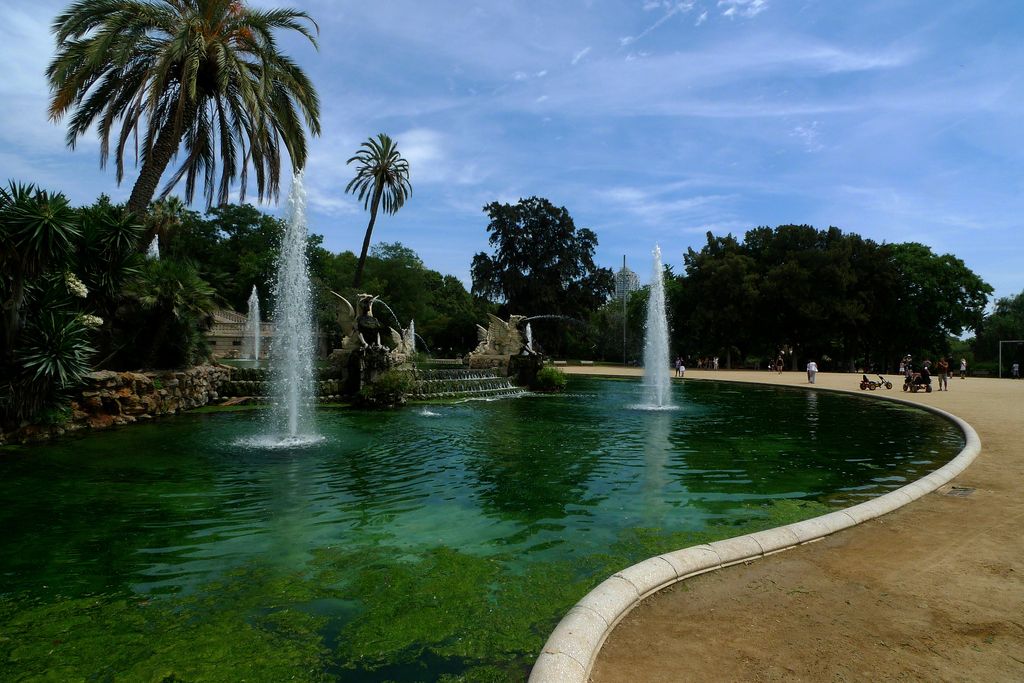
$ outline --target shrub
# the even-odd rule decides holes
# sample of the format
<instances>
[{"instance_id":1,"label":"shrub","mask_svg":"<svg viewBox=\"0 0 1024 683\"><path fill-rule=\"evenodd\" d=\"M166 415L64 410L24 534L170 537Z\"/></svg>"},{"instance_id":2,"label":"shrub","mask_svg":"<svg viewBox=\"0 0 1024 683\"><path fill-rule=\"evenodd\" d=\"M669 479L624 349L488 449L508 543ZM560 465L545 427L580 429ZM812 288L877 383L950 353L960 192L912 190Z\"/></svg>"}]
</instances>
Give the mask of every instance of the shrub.
<instances>
[{"instance_id":1,"label":"shrub","mask_svg":"<svg viewBox=\"0 0 1024 683\"><path fill-rule=\"evenodd\" d=\"M364 386L360 391L358 397L360 404L367 407L380 408L394 407L404 404L414 388L414 381L410 372L396 370L389 370L378 375L373 383Z\"/></svg>"},{"instance_id":2,"label":"shrub","mask_svg":"<svg viewBox=\"0 0 1024 683\"><path fill-rule=\"evenodd\" d=\"M84 301L90 292L74 271L74 257L81 246L82 230L64 195L13 183L0 190L0 301L4 303L0 321L0 426L36 419L42 412L60 405L66 395L90 369L92 327L100 318L91 314Z\"/></svg>"},{"instance_id":3,"label":"shrub","mask_svg":"<svg viewBox=\"0 0 1024 683\"><path fill-rule=\"evenodd\" d=\"M556 392L564 390L567 382L567 378L564 372L553 366L547 366L542 368L537 372L535 385L534 388L539 391Z\"/></svg>"}]
</instances>

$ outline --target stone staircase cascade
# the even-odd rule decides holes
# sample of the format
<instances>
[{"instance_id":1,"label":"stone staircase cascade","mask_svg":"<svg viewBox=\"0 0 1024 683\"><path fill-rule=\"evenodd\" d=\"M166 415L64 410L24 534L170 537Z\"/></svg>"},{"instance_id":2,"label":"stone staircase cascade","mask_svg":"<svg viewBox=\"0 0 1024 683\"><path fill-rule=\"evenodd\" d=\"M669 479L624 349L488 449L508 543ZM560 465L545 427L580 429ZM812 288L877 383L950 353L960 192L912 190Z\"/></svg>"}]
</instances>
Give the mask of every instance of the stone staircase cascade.
<instances>
[{"instance_id":1,"label":"stone staircase cascade","mask_svg":"<svg viewBox=\"0 0 1024 683\"><path fill-rule=\"evenodd\" d=\"M225 397L239 397L248 396L260 400L266 400L270 392L268 370L261 368L234 368L231 373L231 379L224 382L220 394ZM342 398L343 383L340 379L321 376L316 381L316 395L319 401L334 401Z\"/></svg>"},{"instance_id":2,"label":"stone staircase cascade","mask_svg":"<svg viewBox=\"0 0 1024 683\"><path fill-rule=\"evenodd\" d=\"M508 377L501 377L493 370L474 370L462 368L454 369L443 368L421 369L417 368L414 372L415 384L413 395L415 399L495 397L510 397L524 393L526 389L516 386Z\"/></svg>"},{"instance_id":3,"label":"stone staircase cascade","mask_svg":"<svg viewBox=\"0 0 1024 683\"><path fill-rule=\"evenodd\" d=\"M433 361L429 366L414 368L415 387L411 399L487 398L510 397L525 393L525 389L515 385L511 379L500 375L494 369L468 369L462 366L454 367L450 364ZM219 393L223 398L252 397L258 401L265 401L270 394L268 370L262 368L233 368L231 378L222 382ZM343 398L343 382L337 378L332 378L322 373L317 381L317 396L320 401L335 401Z\"/></svg>"}]
</instances>

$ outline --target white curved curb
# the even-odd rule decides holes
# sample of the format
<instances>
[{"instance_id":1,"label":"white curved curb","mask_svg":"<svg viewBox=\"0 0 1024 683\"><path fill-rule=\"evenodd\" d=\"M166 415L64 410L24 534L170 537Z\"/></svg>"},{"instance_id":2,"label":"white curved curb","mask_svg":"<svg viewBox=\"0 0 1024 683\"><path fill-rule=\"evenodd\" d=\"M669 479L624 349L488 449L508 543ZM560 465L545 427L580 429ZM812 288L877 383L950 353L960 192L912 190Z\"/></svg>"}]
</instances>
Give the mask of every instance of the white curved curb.
<instances>
[{"instance_id":1,"label":"white curved curb","mask_svg":"<svg viewBox=\"0 0 1024 683\"><path fill-rule=\"evenodd\" d=\"M940 409L899 398L887 398L939 414L956 424L964 434L967 443L961 452L947 464L918 480L881 496L848 508L803 521L759 532L686 548L647 559L620 571L601 583L576 604L559 623L549 637L531 672L529 683L586 683L601 646L616 624L644 598L672 584L696 575L791 548L888 513L946 484L963 471L980 453L981 441L974 429L962 419Z\"/></svg>"}]
</instances>

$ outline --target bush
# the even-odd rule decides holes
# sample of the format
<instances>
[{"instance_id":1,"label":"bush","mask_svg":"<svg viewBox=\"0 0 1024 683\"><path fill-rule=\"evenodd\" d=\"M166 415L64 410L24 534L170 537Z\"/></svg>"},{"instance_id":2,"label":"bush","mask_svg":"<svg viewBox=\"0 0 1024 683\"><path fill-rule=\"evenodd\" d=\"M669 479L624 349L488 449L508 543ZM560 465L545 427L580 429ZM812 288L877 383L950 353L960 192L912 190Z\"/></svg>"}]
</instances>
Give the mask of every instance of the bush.
<instances>
[{"instance_id":1,"label":"bush","mask_svg":"<svg viewBox=\"0 0 1024 683\"><path fill-rule=\"evenodd\" d=\"M410 372L396 370L389 370L378 375L373 383L366 385L359 390L358 401L363 406L375 408L387 408L402 405L406 402L408 396L414 390L414 381Z\"/></svg>"},{"instance_id":2,"label":"bush","mask_svg":"<svg viewBox=\"0 0 1024 683\"><path fill-rule=\"evenodd\" d=\"M90 289L76 276L74 259L83 247L83 232L77 216L63 195L12 182L0 190L0 301L4 303L0 321L0 427L35 419L45 411L59 407L84 374L90 371L90 359L94 352L91 342L95 328L103 322L86 302Z\"/></svg>"},{"instance_id":3,"label":"bush","mask_svg":"<svg viewBox=\"0 0 1024 683\"><path fill-rule=\"evenodd\" d=\"M567 383L567 378L564 372L553 366L547 366L540 369L537 373L534 389L541 391L552 392L558 392L564 390Z\"/></svg>"}]
</instances>

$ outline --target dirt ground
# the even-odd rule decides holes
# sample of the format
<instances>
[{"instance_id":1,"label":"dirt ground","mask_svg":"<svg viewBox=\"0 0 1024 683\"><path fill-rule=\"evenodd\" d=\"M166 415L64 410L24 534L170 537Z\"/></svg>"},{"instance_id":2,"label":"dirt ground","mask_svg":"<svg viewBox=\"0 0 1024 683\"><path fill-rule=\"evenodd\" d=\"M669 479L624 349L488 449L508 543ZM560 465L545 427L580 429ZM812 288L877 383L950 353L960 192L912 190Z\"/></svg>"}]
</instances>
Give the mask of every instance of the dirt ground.
<instances>
[{"instance_id":1,"label":"dirt ground","mask_svg":"<svg viewBox=\"0 0 1024 683\"><path fill-rule=\"evenodd\" d=\"M601 650L591 678L593 682L664 681L1024 681L1024 399L1024 382L983 378L952 379L950 391L907 395L899 387L875 395L896 395L942 408L970 422L982 439L981 455L952 483L895 512L816 542L749 563L702 575L659 592L639 605L616 627ZM687 382L710 378L807 386L804 372L687 371ZM818 373L819 386L857 390L858 375ZM607 373L607 369L567 368L574 371Z\"/></svg>"}]
</instances>

